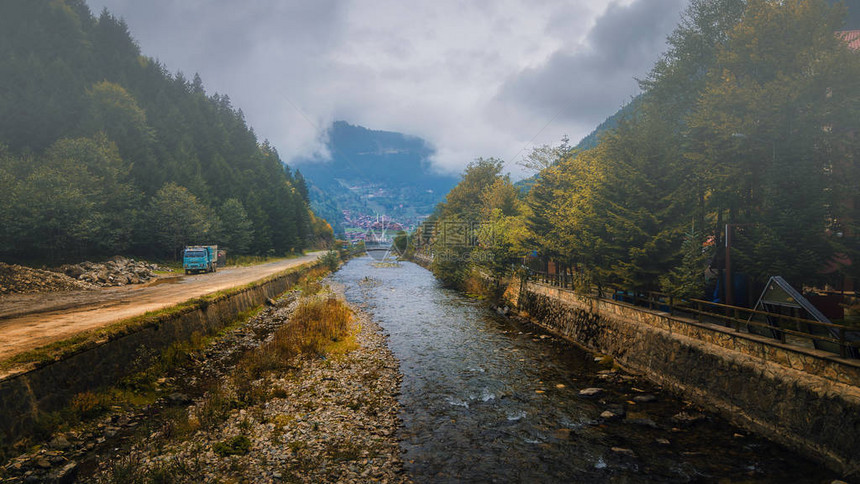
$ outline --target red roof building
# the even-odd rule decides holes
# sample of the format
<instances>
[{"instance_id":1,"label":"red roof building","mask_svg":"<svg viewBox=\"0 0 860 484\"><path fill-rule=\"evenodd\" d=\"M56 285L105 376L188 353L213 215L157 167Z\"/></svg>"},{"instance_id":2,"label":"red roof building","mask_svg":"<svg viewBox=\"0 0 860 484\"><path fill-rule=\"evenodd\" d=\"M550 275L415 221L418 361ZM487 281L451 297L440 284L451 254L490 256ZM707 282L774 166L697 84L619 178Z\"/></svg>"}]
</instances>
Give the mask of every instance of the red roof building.
<instances>
[{"instance_id":1,"label":"red roof building","mask_svg":"<svg viewBox=\"0 0 860 484\"><path fill-rule=\"evenodd\" d=\"M837 36L841 36L851 50L860 50L860 30L852 30L848 31L836 31Z\"/></svg>"}]
</instances>

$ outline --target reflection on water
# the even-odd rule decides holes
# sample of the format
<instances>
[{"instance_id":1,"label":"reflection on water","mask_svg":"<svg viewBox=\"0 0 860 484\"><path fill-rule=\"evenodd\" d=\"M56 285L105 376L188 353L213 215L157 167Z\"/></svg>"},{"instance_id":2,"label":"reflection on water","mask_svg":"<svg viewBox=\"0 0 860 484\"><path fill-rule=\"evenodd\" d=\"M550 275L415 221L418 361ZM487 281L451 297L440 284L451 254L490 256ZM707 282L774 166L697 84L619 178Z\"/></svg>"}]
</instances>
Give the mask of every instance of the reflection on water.
<instances>
[{"instance_id":1,"label":"reflection on water","mask_svg":"<svg viewBox=\"0 0 860 484\"><path fill-rule=\"evenodd\" d=\"M642 381L631 379L612 382L598 378L602 369L589 354L540 332L533 326L501 318L480 303L440 287L431 273L409 262L396 267L375 267L371 258L350 260L333 278L346 285L348 298L366 309L389 334L389 345L400 361L403 380L401 397L403 426L401 438L407 469L417 482L479 481L484 482L707 482L721 480L767 482L829 482L834 476L780 447L749 435L713 416L693 426L683 427L671 418L682 411L697 412ZM627 418L609 421L600 418L602 411L626 408ZM598 399L584 399L578 392L587 387L602 387L606 392ZM633 397L651 392L659 396L655 402L635 403Z\"/></svg>"}]
</instances>

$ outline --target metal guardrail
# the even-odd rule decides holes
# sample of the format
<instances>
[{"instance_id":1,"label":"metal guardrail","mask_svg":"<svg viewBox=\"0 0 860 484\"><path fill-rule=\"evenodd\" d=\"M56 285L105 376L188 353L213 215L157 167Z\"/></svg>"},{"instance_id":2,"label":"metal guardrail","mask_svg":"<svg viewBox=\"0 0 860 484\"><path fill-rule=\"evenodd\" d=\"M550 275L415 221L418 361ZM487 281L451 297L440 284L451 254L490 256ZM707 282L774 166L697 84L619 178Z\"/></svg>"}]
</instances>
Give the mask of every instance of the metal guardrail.
<instances>
[{"instance_id":1,"label":"metal guardrail","mask_svg":"<svg viewBox=\"0 0 860 484\"><path fill-rule=\"evenodd\" d=\"M608 288L614 294L612 298L602 297L594 290L590 296L614 302L666 312L672 315L691 315L699 322L717 323L740 332L745 329L747 332L771 338L790 344L786 339L787 335L802 339L809 340L813 347L818 347L822 343L838 346L838 351L830 351L844 357L856 357L860 352L860 341L851 341L854 336L860 338L860 329L838 324L828 323L776 313L728 305L697 299L684 299L678 300L669 294L652 291L637 293ZM569 274L550 274L529 270L530 280L572 291L574 286L574 278ZM757 316L777 322L777 325L755 320Z\"/></svg>"}]
</instances>

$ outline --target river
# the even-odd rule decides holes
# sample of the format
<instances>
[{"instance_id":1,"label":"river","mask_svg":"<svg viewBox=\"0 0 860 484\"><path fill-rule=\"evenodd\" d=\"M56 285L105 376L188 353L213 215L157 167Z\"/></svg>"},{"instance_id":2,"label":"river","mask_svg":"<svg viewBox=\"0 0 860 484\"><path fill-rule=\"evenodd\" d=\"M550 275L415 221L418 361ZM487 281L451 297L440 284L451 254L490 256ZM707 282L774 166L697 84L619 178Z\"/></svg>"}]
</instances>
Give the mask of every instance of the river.
<instances>
[{"instance_id":1,"label":"river","mask_svg":"<svg viewBox=\"0 0 860 484\"><path fill-rule=\"evenodd\" d=\"M536 326L496 315L485 303L441 287L430 272L412 263L382 267L369 257L353 259L334 275L335 280L345 285L347 298L372 315L388 334L390 347L400 361L403 380L401 391L401 445L408 472L416 482L829 482L837 476L796 454L730 425L724 420L680 400L641 379L610 371L591 354L539 330ZM594 387L604 389L598 398L581 397L580 390ZM683 412L704 418L692 424L674 417ZM621 415L626 410L626 418L600 418L607 409Z\"/></svg>"}]
</instances>

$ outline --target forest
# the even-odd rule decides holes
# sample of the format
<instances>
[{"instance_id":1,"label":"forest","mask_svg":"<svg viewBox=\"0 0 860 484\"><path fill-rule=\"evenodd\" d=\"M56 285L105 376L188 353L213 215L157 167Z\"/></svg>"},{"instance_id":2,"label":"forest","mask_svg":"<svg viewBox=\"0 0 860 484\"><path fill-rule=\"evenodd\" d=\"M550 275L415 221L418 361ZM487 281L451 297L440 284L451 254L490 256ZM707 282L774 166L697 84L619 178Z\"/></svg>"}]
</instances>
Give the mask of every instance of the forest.
<instances>
[{"instance_id":1,"label":"forest","mask_svg":"<svg viewBox=\"0 0 860 484\"><path fill-rule=\"evenodd\" d=\"M640 290L660 290L683 297L700 297L720 279L715 275L725 267L725 236L729 235L733 269L758 282L779 274L798 287L829 284L834 288L860 274L858 141L860 114L860 52L852 51L841 35L846 13L843 6L818 0L693 0L668 41L668 49L641 82L642 94L633 108L590 149L576 150L566 143L536 148L524 163L538 172L534 186L524 195L503 173L500 159L478 159L469 166L461 179L415 239L420 249L434 253L434 272L451 285L462 286L476 269L500 276L515 271L526 253L544 262L553 261L583 288L619 287Z\"/></svg>"},{"instance_id":2,"label":"forest","mask_svg":"<svg viewBox=\"0 0 860 484\"><path fill-rule=\"evenodd\" d=\"M11 0L0 3L0 163L0 260L51 263L109 256L119 253L165 258L176 257L186 244L217 244L236 254L284 255L331 239L331 228L309 210L307 184L300 173L291 171L268 141L260 141L227 95L207 94L199 75L189 78L142 54L124 22L105 10L96 18L82 0Z\"/></svg>"}]
</instances>

